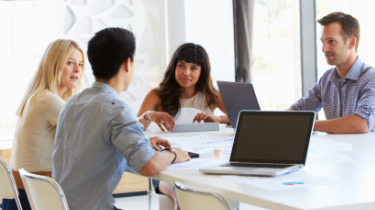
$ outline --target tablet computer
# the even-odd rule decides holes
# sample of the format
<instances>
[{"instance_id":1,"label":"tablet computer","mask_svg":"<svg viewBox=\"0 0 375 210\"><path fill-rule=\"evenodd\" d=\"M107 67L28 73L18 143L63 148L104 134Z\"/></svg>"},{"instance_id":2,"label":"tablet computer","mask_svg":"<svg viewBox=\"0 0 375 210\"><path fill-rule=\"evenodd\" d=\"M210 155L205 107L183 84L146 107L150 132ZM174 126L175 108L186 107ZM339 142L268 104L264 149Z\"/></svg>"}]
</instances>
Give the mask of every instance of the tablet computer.
<instances>
[{"instance_id":1,"label":"tablet computer","mask_svg":"<svg viewBox=\"0 0 375 210\"><path fill-rule=\"evenodd\" d=\"M219 131L219 123L196 123L192 124L176 124L175 128L171 131L172 133L187 132L194 132L213 131Z\"/></svg>"}]
</instances>

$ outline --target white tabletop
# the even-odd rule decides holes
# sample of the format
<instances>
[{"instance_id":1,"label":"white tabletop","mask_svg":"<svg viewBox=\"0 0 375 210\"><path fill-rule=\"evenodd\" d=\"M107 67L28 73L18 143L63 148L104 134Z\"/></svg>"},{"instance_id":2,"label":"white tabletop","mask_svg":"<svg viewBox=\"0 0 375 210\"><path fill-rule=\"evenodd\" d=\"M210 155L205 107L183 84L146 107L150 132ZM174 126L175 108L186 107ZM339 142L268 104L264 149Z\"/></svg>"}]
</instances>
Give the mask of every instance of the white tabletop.
<instances>
[{"instance_id":1,"label":"white tabletop","mask_svg":"<svg viewBox=\"0 0 375 210\"><path fill-rule=\"evenodd\" d=\"M326 154L332 156L348 156L355 161L343 162L332 162L317 164L307 164L303 171L309 174L328 178L335 181L333 184L303 188L299 188L283 190L267 190L246 184L241 184L218 175L205 175L199 172L198 169L166 169L152 178L172 183L179 181L189 185L214 190L226 198L248 203L262 207L272 209L317 209L321 210L326 209L338 209L342 210L351 209L371 210L375 209L375 133L370 134L350 135L338 135L318 134L313 136L316 138L348 143L352 145L353 150L337 151L325 151ZM204 134L211 135L234 135L233 129L221 127L221 131L217 132L191 133L170 133L164 134L156 129L145 131L148 136L174 137L200 135ZM224 159L229 160L229 155L224 155L221 157L215 157L207 154L201 158Z\"/></svg>"}]
</instances>

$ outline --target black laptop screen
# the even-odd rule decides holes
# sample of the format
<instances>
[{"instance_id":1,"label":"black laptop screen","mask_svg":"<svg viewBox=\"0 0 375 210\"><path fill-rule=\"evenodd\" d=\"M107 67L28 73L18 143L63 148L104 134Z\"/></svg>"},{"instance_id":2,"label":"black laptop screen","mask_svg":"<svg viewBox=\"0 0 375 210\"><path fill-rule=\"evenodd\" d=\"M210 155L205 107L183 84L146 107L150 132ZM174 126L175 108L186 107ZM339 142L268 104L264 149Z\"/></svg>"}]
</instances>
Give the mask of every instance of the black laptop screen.
<instances>
[{"instance_id":1,"label":"black laptop screen","mask_svg":"<svg viewBox=\"0 0 375 210\"><path fill-rule=\"evenodd\" d=\"M238 115L241 110L261 110L253 87L250 83L239 82L235 82L217 81L220 92L231 126L235 129L237 128L237 119Z\"/></svg>"},{"instance_id":2,"label":"black laptop screen","mask_svg":"<svg viewBox=\"0 0 375 210\"><path fill-rule=\"evenodd\" d=\"M304 164L306 159L306 155L310 138L315 115L313 112L241 112L231 156L231 161L240 162L283 163L289 163Z\"/></svg>"}]
</instances>

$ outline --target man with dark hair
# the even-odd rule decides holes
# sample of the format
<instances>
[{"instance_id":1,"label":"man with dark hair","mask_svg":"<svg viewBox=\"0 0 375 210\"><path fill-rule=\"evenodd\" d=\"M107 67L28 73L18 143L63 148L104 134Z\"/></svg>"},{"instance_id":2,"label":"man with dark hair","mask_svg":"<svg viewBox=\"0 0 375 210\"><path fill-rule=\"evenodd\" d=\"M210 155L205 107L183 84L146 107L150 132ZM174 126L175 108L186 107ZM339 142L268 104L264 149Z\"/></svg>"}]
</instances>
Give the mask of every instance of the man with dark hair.
<instances>
[{"instance_id":1,"label":"man with dark hair","mask_svg":"<svg viewBox=\"0 0 375 210\"><path fill-rule=\"evenodd\" d=\"M65 193L70 209L90 210L101 209L115 209L112 193L118 184L124 171L128 166L145 176L152 176L164 169L171 163L176 163L186 161L190 159L189 155L185 151L178 149L172 149L169 142L158 137L148 138L143 132L143 125L139 123L135 114L131 107L120 99L119 94L127 89L133 77L135 66L134 62L135 44L134 34L124 29L118 28L107 28L96 33L94 37L88 42L88 55L96 80L91 88L87 88L81 93L74 96L65 104L60 113L57 126L53 157L53 177L61 186Z\"/></svg>"},{"instance_id":2,"label":"man with dark hair","mask_svg":"<svg viewBox=\"0 0 375 210\"><path fill-rule=\"evenodd\" d=\"M316 21L322 25L322 33L321 35L322 47L327 63L335 66L324 73L318 82L309 90L308 94L291 106L290 110L313 110L317 112L323 107L327 120L319 120L315 122L314 130L323 132L334 133L360 133L375 132L375 69L361 61L357 55L357 51L360 37L360 27L358 21L350 15L339 12L334 12Z\"/></svg>"}]
</instances>

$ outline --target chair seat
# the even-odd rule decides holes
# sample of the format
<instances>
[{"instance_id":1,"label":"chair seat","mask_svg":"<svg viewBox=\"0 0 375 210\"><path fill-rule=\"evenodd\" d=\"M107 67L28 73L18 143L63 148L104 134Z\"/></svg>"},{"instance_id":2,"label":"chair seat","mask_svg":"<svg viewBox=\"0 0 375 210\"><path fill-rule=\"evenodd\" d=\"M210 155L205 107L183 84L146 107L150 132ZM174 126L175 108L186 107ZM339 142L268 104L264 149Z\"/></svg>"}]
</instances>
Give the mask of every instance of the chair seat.
<instances>
[{"instance_id":1,"label":"chair seat","mask_svg":"<svg viewBox=\"0 0 375 210\"><path fill-rule=\"evenodd\" d=\"M19 170L21 177L23 183L32 208L40 210L52 210L50 209L59 210L69 210L65 195L61 187L56 181L49 177L33 174L26 171L23 168Z\"/></svg>"},{"instance_id":2,"label":"chair seat","mask_svg":"<svg viewBox=\"0 0 375 210\"><path fill-rule=\"evenodd\" d=\"M221 196L218 193L201 188L197 188L190 186L184 185L177 181L174 185L174 190L181 210L187 210L191 209L198 210L231 210L232 208L226 199Z\"/></svg>"},{"instance_id":3,"label":"chair seat","mask_svg":"<svg viewBox=\"0 0 375 210\"><path fill-rule=\"evenodd\" d=\"M18 209L22 210L21 203L19 199L18 191L12 172L9 166L5 160L1 157L0 158L0 197L7 199L14 199Z\"/></svg>"},{"instance_id":4,"label":"chair seat","mask_svg":"<svg viewBox=\"0 0 375 210\"><path fill-rule=\"evenodd\" d=\"M159 209L162 210L174 210L174 201L169 197L165 195L161 194L157 194L157 195L159 198ZM234 200L228 199L227 200L228 202L232 208L232 209L236 210L239 209L240 203L240 202Z\"/></svg>"},{"instance_id":5,"label":"chair seat","mask_svg":"<svg viewBox=\"0 0 375 210\"><path fill-rule=\"evenodd\" d=\"M165 195L161 194L157 194L157 195L159 198L159 209L162 210L174 210L174 201L169 197Z\"/></svg>"}]
</instances>

